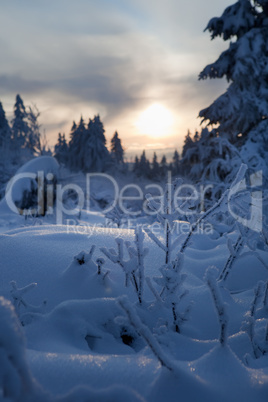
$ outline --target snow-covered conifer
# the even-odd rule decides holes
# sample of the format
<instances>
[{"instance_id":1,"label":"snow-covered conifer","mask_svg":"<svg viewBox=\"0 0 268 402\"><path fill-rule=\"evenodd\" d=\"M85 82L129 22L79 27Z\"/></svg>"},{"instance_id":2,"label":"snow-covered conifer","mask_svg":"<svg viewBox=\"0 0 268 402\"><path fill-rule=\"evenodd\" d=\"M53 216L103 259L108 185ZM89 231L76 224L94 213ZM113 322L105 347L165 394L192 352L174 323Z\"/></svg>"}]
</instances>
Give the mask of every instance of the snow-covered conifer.
<instances>
[{"instance_id":1,"label":"snow-covered conifer","mask_svg":"<svg viewBox=\"0 0 268 402\"><path fill-rule=\"evenodd\" d=\"M134 165L133 170L134 173L139 177L150 177L151 175L151 170L150 163L147 158L146 155L145 150L143 150L140 159L136 156Z\"/></svg>"},{"instance_id":2,"label":"snow-covered conifer","mask_svg":"<svg viewBox=\"0 0 268 402\"><path fill-rule=\"evenodd\" d=\"M82 115L78 126L74 122L71 130L69 146L69 153L68 164L71 170L78 171L83 169L83 155L84 149L85 143L84 145L85 132L86 130L84 121Z\"/></svg>"},{"instance_id":3,"label":"snow-covered conifer","mask_svg":"<svg viewBox=\"0 0 268 402\"><path fill-rule=\"evenodd\" d=\"M180 157L178 152L177 150L177 148L174 152L172 160L172 172L174 176L177 176L179 174L180 170Z\"/></svg>"},{"instance_id":4,"label":"snow-covered conifer","mask_svg":"<svg viewBox=\"0 0 268 402\"><path fill-rule=\"evenodd\" d=\"M8 122L6 118L5 112L3 108L1 101L0 103L0 149L4 149L5 148L10 144L11 138L11 130Z\"/></svg>"},{"instance_id":5,"label":"snow-covered conifer","mask_svg":"<svg viewBox=\"0 0 268 402\"><path fill-rule=\"evenodd\" d=\"M32 155L37 152L40 147L40 129L41 125L39 124L38 119L40 115L40 113L36 106L32 107L30 105L27 109L27 115L29 130L26 140L25 147L29 150Z\"/></svg>"},{"instance_id":6,"label":"snow-covered conifer","mask_svg":"<svg viewBox=\"0 0 268 402\"><path fill-rule=\"evenodd\" d=\"M157 155L155 151L154 153L152 162L151 175L152 179L155 179L159 178L160 172L160 167L157 159Z\"/></svg>"},{"instance_id":7,"label":"snow-covered conifer","mask_svg":"<svg viewBox=\"0 0 268 402\"><path fill-rule=\"evenodd\" d=\"M267 2L239 0L236 3L226 8L221 17L211 19L206 28L210 33L212 38L221 37L225 40L231 40L228 49L221 54L217 61L205 67L198 77L200 79L225 77L230 84L225 93L219 97L208 107L200 111L199 116L210 125L217 125L215 132L233 142L237 142L246 137L252 129L267 119L268 102L267 93L268 88L266 67L268 58L268 46L267 37L268 33L267 22Z\"/></svg>"},{"instance_id":8,"label":"snow-covered conifer","mask_svg":"<svg viewBox=\"0 0 268 402\"><path fill-rule=\"evenodd\" d=\"M117 130L111 140L111 155L116 164L119 165L123 163L124 163L124 150L122 146L121 141L118 135Z\"/></svg>"},{"instance_id":9,"label":"snow-covered conifer","mask_svg":"<svg viewBox=\"0 0 268 402\"><path fill-rule=\"evenodd\" d=\"M59 163L65 164L67 160L68 154L68 145L65 138L65 134L63 133L64 134L59 133L58 136L58 141L54 149L55 154L55 158L59 161Z\"/></svg>"},{"instance_id":10,"label":"snow-covered conifer","mask_svg":"<svg viewBox=\"0 0 268 402\"><path fill-rule=\"evenodd\" d=\"M162 177L165 177L167 173L168 170L168 166L167 162L166 157L164 154L163 156L160 163L160 170Z\"/></svg>"},{"instance_id":11,"label":"snow-covered conifer","mask_svg":"<svg viewBox=\"0 0 268 402\"><path fill-rule=\"evenodd\" d=\"M10 178L12 174L12 166L13 158L11 152L11 130L9 125L1 102L0 103L0 200L4 193L4 187Z\"/></svg>"},{"instance_id":12,"label":"snow-covered conifer","mask_svg":"<svg viewBox=\"0 0 268 402\"><path fill-rule=\"evenodd\" d=\"M83 150L84 158L83 156L84 164L84 170L87 172L102 172L107 168L110 163L110 155L106 146L106 139L104 135L105 131L99 115L96 115L93 120L90 120L86 132L85 140L83 145L84 151Z\"/></svg>"},{"instance_id":13,"label":"snow-covered conifer","mask_svg":"<svg viewBox=\"0 0 268 402\"><path fill-rule=\"evenodd\" d=\"M13 144L13 148L17 151L25 146L28 134L29 134L29 126L27 120L27 113L22 99L19 94L16 97L16 101L14 107L14 117L12 121L12 132Z\"/></svg>"}]
</instances>

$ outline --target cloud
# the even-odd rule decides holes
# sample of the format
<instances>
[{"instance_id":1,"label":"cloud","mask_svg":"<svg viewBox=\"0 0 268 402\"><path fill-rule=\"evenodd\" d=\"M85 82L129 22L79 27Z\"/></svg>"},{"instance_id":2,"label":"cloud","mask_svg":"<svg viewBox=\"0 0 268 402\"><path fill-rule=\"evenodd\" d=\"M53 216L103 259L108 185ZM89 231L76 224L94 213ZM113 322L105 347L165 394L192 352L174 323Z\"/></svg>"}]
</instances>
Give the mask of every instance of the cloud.
<instances>
[{"instance_id":1,"label":"cloud","mask_svg":"<svg viewBox=\"0 0 268 402\"><path fill-rule=\"evenodd\" d=\"M90 0L48 0L44 2L15 0L1 4L0 25L0 44L1 56L0 75L1 97L14 99L16 92L36 102L40 109L44 107L48 130L64 128L68 119L72 120L85 110L101 113L108 127L121 128L131 136L134 132L130 121L141 111L154 102L160 101L180 116L184 116L187 125L197 116L199 110L215 99L215 94L223 88L223 84L214 83L204 86L197 81L197 75L214 54L219 54L222 45L210 43L208 35L202 35L203 20L208 21L207 15L215 2L208 0L204 11L204 3L196 0L193 4L177 0L101 0L97 2ZM228 0L220 0L221 5Z\"/></svg>"}]
</instances>

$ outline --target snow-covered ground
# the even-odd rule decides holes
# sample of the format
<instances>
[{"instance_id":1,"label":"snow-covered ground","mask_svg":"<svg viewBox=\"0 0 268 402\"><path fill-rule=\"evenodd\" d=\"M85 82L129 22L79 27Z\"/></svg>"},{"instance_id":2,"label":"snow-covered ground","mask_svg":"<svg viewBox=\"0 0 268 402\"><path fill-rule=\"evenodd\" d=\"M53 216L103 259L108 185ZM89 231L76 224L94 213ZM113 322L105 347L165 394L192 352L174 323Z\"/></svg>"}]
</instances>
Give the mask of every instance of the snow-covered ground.
<instances>
[{"instance_id":1,"label":"snow-covered ground","mask_svg":"<svg viewBox=\"0 0 268 402\"><path fill-rule=\"evenodd\" d=\"M106 220L97 206L93 212L82 210L75 219L76 225L56 224L55 215L28 219L7 209L7 203L3 199L0 204L0 313L1 321L0 344L0 401L63 401L67 402L98 401L139 401L166 402L179 401L268 401L268 324L267 251L259 246L256 255L244 244L244 254L233 265L226 281L216 281L232 251L231 242L235 243L240 234L235 228L227 235L195 233L183 252L184 260L176 274L180 281L179 285L165 265L165 252L147 234L130 229L104 227ZM171 305L175 300L172 291L165 300L161 295L161 281L170 281L164 285L166 293L174 284L176 292L181 295L179 306L179 331L175 331ZM175 261L180 247L186 240L188 234L181 234L170 258ZM139 286L143 280L142 304L139 300L132 269L138 261L140 265L134 272ZM162 241L163 232L157 237ZM129 287L125 286L127 276Z\"/></svg>"}]
</instances>

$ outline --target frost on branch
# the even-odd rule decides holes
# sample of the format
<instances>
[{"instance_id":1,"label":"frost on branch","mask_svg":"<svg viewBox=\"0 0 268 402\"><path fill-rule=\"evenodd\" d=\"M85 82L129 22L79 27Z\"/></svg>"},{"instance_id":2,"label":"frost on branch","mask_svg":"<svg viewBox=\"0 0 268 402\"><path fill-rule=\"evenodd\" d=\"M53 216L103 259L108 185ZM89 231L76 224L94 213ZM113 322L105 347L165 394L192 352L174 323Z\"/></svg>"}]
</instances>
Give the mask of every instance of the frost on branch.
<instances>
[{"instance_id":1,"label":"frost on branch","mask_svg":"<svg viewBox=\"0 0 268 402\"><path fill-rule=\"evenodd\" d=\"M219 340L222 346L225 346L227 342L228 337L227 335L227 331L228 317L226 311L226 304L223 302L219 286L216 280L217 270L215 267L209 267L206 272L205 277L205 279L212 295L213 300L218 316L220 327L220 333Z\"/></svg>"},{"instance_id":2,"label":"frost on branch","mask_svg":"<svg viewBox=\"0 0 268 402\"><path fill-rule=\"evenodd\" d=\"M169 371L174 371L176 368L174 364L170 358L165 354L157 341L147 326L142 323L136 312L126 297L122 297L118 299L119 306L125 311L127 316L130 323L135 329L143 338L146 342L152 351L163 367L166 367Z\"/></svg>"},{"instance_id":3,"label":"frost on branch","mask_svg":"<svg viewBox=\"0 0 268 402\"><path fill-rule=\"evenodd\" d=\"M114 263L120 265L123 270L125 274L125 285L129 286L130 281L131 282L137 295L140 304L142 304L143 299L144 283L144 259L147 254L149 250L143 246L144 238L144 233L139 225L135 229L135 247L133 247L129 241L124 242L121 238L116 239L117 247L117 251L113 248L109 250L105 247L100 248L104 255ZM128 259L124 259L124 244L126 248L128 253Z\"/></svg>"},{"instance_id":4,"label":"frost on branch","mask_svg":"<svg viewBox=\"0 0 268 402\"><path fill-rule=\"evenodd\" d=\"M104 271L103 267L105 263L104 259L99 257L94 262L93 256L96 246L92 245L89 252L81 251L78 255L74 256L72 263L68 267L63 274L66 277L72 277L78 279L79 277L81 281L86 281L91 273L97 271L98 277L103 279L103 282L110 271L108 270Z\"/></svg>"},{"instance_id":5,"label":"frost on branch","mask_svg":"<svg viewBox=\"0 0 268 402\"><path fill-rule=\"evenodd\" d=\"M175 332L180 333L182 323L187 320L187 316L191 307L189 305L182 314L179 310L179 305L181 301L189 292L183 288L183 284L188 275L180 273L183 263L183 253L174 261L172 263L163 265L160 269L162 276L153 278L155 282L162 287L162 291L158 297L164 304L167 308L171 309L173 318L173 323Z\"/></svg>"},{"instance_id":6,"label":"frost on branch","mask_svg":"<svg viewBox=\"0 0 268 402\"><path fill-rule=\"evenodd\" d=\"M13 299L13 303L15 308L15 310L18 316L21 320L22 325L23 325L30 322L34 316L44 313L45 307L47 303L46 301L42 301L44 302L39 306L34 306L29 303L25 300L24 295L33 289L37 286L37 283L32 283L22 288L18 288L16 283L15 281L11 281L10 283L12 287L11 291L10 292ZM25 310L23 314L21 314L21 306L23 306Z\"/></svg>"},{"instance_id":7,"label":"frost on branch","mask_svg":"<svg viewBox=\"0 0 268 402\"><path fill-rule=\"evenodd\" d=\"M268 265L261 257L256 250L256 245L259 241L260 244L262 239L261 237L262 233L254 232L248 228L243 226L239 223L235 223L239 230L239 234L237 239L234 245L229 238L227 244L230 254L220 275L219 278L220 281L224 281L227 279L234 264L239 258L244 258L250 256L255 256L268 271ZM250 251L243 252L246 245Z\"/></svg>"},{"instance_id":8,"label":"frost on branch","mask_svg":"<svg viewBox=\"0 0 268 402\"><path fill-rule=\"evenodd\" d=\"M164 194L160 201L160 209L158 205L158 219L164 228L164 241L158 239L152 231L148 227L146 231L149 236L160 249L164 251L165 255L165 264L161 266L160 271L162 275L161 277L155 277L154 280L157 284L161 286L162 290L159 295L148 277L146 280L149 288L152 292L158 302L162 302L166 307L172 311L174 329L179 334L181 325L187 319L187 315L189 312L189 306L184 313L180 313L178 307L180 302L188 292L183 289L183 283L187 276L187 275L180 273L183 263L183 253L178 253L176 258L173 262L171 259L171 253L178 245L178 238L172 241L172 227L177 216L174 206L174 192L176 187L176 183L168 183ZM157 207L154 201L147 195L147 199L151 208L156 210Z\"/></svg>"},{"instance_id":9,"label":"frost on branch","mask_svg":"<svg viewBox=\"0 0 268 402\"><path fill-rule=\"evenodd\" d=\"M266 299L267 293L266 295L267 289L267 283L260 281L257 285L254 290L254 297L250 309L247 313L245 317L246 318L243 324L243 327L247 332L251 342L253 351L253 354L256 359L268 352L268 325L266 328L265 334L263 340L258 339L255 329L256 329L257 314L258 315L263 312L263 308L258 308L259 305L262 304L265 306Z\"/></svg>"}]
</instances>

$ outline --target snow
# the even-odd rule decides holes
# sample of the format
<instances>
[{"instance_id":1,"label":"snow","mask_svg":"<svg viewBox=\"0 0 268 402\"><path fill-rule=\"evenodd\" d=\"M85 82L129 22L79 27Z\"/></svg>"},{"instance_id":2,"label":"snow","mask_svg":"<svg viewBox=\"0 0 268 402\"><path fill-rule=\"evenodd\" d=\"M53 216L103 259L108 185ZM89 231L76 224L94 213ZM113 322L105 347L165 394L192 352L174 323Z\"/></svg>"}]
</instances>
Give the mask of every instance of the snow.
<instances>
[{"instance_id":1,"label":"snow","mask_svg":"<svg viewBox=\"0 0 268 402\"><path fill-rule=\"evenodd\" d=\"M124 275L121 269L111 262L106 262L102 269L111 271L104 280L97 273L96 259L103 254L99 251L103 245L109 249L116 246L115 239L118 229L93 228L91 236L70 232L68 227L56 225L43 225L22 227L5 232L0 236L1 258L1 294L7 299L12 300L10 281L15 280L19 288L34 282L38 284L23 296L31 306L40 306L45 299L47 303L43 313L20 308L20 318L24 324L23 331L27 341L27 359L32 375L46 391L55 396L60 395L63 400L82 400L90 395L105 401L120 394L134 400L161 401L168 389L169 394L168 401L175 401L178 395L196 398L201 395L203 400L234 400L239 397L246 401L263 401L268 382L268 371L264 362L259 369L248 359L254 368L248 369L242 361L245 354L250 352L250 343L246 334L240 329L243 316L250 307L253 295L249 289L255 283L254 270L246 288L243 279L248 276L239 274L240 266L234 269L229 279L231 288L239 288L240 292L231 296L226 290L225 301L229 304L228 347L226 352L221 351L218 340L219 326L209 289L203 281L205 270L213 261L220 269L229 252L224 238L212 239L200 234L193 235L192 244L186 249L183 272L187 269L185 285L189 292L186 303L193 300L189 320L182 325L182 334L170 334L165 325L156 337L163 350L176 366L176 373L166 373L150 350L134 330L138 350L122 342L120 336L120 326L117 322L117 317L125 317L116 300L124 294L135 304L137 299L133 288L124 288ZM164 263L164 253L149 237L145 236L145 246L149 248L149 254L144 258L145 275L151 277L159 274L158 267ZM164 307L151 305L150 319L141 309L141 319L148 323L153 335L153 329L161 317L171 318ZM135 242L135 232L121 231L125 241ZM149 288L145 286L146 305L154 298ZM221 381L223 377L232 388L223 388ZM92 245L96 246L92 258L87 257ZM242 267L249 274L252 268L250 264ZM248 384L245 392L240 386L245 380ZM263 279L267 276L267 272L262 272ZM80 265L78 261L84 259L85 263ZM128 323L128 332L133 332Z\"/></svg>"},{"instance_id":2,"label":"snow","mask_svg":"<svg viewBox=\"0 0 268 402\"><path fill-rule=\"evenodd\" d=\"M198 225L174 219L167 206L157 216L164 224L163 229L155 231L152 219L147 220L146 230L142 230L141 222L146 222L146 217L138 218L133 228L107 228L107 220L97 204L92 211L81 210L79 215L73 213L68 216L70 223L57 224L55 215L28 219L14 212L7 213L3 199L0 206L1 219L0 224L0 316L4 330L0 335L0 400L23 401L140 401L155 402L185 400L262 402L266 400L268 389L268 355L267 332L268 310L266 293L267 283L267 270L261 260L267 261L267 249L264 245L253 248L252 244L260 244L258 236L225 221L218 223L216 211L226 212L225 200L228 196L228 190L219 202L197 219L199 223L208 218L214 223L214 231L210 233L192 230ZM111 192L99 178L95 182L96 195L105 194L105 198L112 197ZM230 256L236 257L226 280L217 280ZM53 170L53 158L35 162L34 172L43 163L45 169ZM235 250L235 244L240 235L243 239L241 250ZM241 181L245 172L243 165L235 182ZM78 175L78 183L82 188L82 177ZM166 192L163 203L169 200Z\"/></svg>"}]
</instances>

